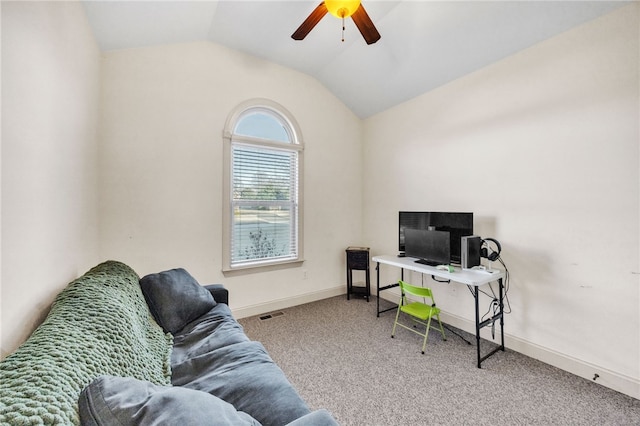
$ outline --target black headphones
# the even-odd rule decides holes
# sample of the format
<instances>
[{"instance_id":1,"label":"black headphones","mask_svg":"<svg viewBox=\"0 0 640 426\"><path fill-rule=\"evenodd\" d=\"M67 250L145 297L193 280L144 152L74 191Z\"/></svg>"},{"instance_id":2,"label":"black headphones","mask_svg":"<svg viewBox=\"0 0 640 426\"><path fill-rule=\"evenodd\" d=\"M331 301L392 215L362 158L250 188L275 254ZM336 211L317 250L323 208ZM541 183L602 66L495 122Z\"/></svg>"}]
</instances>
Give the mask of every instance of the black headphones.
<instances>
[{"instance_id":1,"label":"black headphones","mask_svg":"<svg viewBox=\"0 0 640 426\"><path fill-rule=\"evenodd\" d=\"M501 247L500 243L496 240L492 238L486 238L482 240L483 247L486 243L486 247L481 248L480 256L486 258L490 261L495 261L499 259L501 251ZM498 250L492 250L489 254L489 242L493 242Z\"/></svg>"}]
</instances>

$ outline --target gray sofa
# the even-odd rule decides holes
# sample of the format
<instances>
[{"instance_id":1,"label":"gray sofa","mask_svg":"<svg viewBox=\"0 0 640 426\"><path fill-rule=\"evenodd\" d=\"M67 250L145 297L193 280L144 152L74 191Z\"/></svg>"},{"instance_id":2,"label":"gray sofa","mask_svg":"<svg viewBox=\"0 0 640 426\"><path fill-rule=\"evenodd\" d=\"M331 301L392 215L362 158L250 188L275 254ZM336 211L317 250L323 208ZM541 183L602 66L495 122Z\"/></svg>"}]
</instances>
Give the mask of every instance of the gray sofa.
<instances>
[{"instance_id":1,"label":"gray sofa","mask_svg":"<svg viewBox=\"0 0 640 426\"><path fill-rule=\"evenodd\" d=\"M228 291L220 285L202 287L185 269L175 269L139 278L131 268L119 262L110 261L99 265L68 285L57 297L47 318L24 344L0 363L0 424L165 425L169 424L216 425L337 425L332 416L324 409L311 411L260 343L248 339L239 323L234 319L228 306Z\"/></svg>"}]
</instances>

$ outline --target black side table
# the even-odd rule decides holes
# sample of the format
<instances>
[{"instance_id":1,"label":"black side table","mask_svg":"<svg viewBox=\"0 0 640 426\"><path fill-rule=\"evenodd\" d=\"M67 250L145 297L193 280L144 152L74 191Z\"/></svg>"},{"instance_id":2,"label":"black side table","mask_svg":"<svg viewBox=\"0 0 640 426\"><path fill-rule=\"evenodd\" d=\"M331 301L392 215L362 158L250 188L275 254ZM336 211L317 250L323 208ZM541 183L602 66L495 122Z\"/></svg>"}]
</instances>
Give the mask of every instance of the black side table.
<instances>
[{"instance_id":1,"label":"black side table","mask_svg":"<svg viewBox=\"0 0 640 426\"><path fill-rule=\"evenodd\" d=\"M370 290L370 271L369 248L363 247L348 247L346 250L347 278L347 299L350 300L350 295L361 295L369 302ZM354 270L360 270L365 271L365 286L353 286L352 271Z\"/></svg>"}]
</instances>

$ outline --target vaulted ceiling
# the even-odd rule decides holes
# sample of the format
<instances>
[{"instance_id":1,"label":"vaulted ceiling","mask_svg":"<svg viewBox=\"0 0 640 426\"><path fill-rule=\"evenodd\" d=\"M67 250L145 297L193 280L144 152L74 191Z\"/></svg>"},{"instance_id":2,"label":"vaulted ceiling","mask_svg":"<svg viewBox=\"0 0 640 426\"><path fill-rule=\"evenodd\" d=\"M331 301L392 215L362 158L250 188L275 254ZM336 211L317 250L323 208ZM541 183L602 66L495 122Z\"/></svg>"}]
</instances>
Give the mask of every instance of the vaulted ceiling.
<instances>
[{"instance_id":1,"label":"vaulted ceiling","mask_svg":"<svg viewBox=\"0 0 640 426\"><path fill-rule=\"evenodd\" d=\"M171 43L208 40L307 73L320 81L359 117L366 118L433 89L622 6L628 2L606 1L395 1L363 0L363 4L382 37L377 43L367 46L351 19L346 20L345 39L342 43L342 22L328 13L303 41L295 41L290 36L318 4L320 0L258 1L234 0L204 1L105 1L83 0L84 6L91 26L100 47L103 51Z\"/></svg>"}]
</instances>

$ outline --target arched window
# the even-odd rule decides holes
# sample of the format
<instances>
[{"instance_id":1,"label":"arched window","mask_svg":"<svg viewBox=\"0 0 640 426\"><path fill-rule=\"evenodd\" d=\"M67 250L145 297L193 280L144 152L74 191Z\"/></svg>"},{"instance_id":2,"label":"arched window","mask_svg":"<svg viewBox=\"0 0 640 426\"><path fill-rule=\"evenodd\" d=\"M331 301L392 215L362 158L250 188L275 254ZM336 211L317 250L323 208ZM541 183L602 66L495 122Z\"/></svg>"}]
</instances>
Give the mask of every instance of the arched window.
<instances>
[{"instance_id":1,"label":"arched window","mask_svg":"<svg viewBox=\"0 0 640 426\"><path fill-rule=\"evenodd\" d=\"M245 102L237 107L228 118L224 133L225 155L224 225L223 269L227 271L302 261L302 162L303 146L299 129L294 119L282 106L266 99L256 99Z\"/></svg>"}]
</instances>

